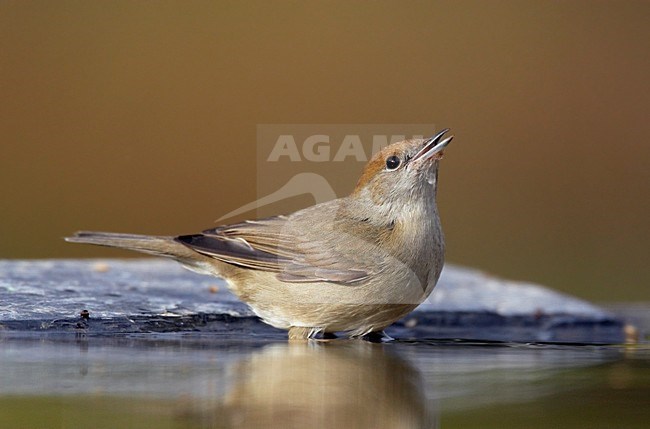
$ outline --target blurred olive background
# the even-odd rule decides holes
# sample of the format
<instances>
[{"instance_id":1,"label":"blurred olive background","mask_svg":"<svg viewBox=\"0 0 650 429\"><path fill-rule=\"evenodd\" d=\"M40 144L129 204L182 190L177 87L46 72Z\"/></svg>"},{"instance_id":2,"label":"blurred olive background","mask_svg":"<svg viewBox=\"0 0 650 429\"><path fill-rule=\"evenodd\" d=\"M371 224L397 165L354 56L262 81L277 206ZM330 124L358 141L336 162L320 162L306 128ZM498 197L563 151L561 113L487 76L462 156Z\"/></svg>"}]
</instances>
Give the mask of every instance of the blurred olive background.
<instances>
[{"instance_id":1,"label":"blurred olive background","mask_svg":"<svg viewBox=\"0 0 650 429\"><path fill-rule=\"evenodd\" d=\"M448 261L468 265L511 278L538 282L596 301L649 300L650 184L650 2L599 1L299 2L275 1L193 1L163 2L6 1L0 3L0 188L2 199L0 258L117 257L131 253L64 243L60 238L79 229L165 234L188 233L213 226L214 219L256 198L256 125L281 123L433 123L452 128L456 138L442 166L439 201L448 243ZM351 189L360 171L350 171Z\"/></svg>"}]
</instances>

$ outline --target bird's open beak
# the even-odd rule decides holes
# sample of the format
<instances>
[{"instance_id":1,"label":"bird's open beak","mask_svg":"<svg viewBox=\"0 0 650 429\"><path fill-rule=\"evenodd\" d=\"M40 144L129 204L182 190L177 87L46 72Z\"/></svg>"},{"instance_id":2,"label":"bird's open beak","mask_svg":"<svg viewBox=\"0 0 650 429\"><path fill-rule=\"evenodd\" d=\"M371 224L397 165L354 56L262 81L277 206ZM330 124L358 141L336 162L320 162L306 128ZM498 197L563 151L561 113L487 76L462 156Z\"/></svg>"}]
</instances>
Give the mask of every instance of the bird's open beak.
<instances>
[{"instance_id":1,"label":"bird's open beak","mask_svg":"<svg viewBox=\"0 0 650 429\"><path fill-rule=\"evenodd\" d=\"M439 153L450 143L454 136L450 136L444 139L441 138L450 130L445 128L434 136L426 140L424 146L411 160L413 162L420 160L425 161L432 158L435 155Z\"/></svg>"}]
</instances>

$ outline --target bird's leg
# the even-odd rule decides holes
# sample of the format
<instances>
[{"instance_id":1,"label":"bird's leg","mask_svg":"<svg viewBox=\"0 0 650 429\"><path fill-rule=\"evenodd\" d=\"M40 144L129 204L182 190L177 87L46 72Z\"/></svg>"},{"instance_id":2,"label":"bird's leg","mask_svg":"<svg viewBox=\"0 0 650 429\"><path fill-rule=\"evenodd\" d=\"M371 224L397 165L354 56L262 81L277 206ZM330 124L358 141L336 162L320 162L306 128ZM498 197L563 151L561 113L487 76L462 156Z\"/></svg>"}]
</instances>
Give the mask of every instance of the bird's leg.
<instances>
[{"instance_id":1,"label":"bird's leg","mask_svg":"<svg viewBox=\"0 0 650 429\"><path fill-rule=\"evenodd\" d=\"M289 341L302 341L310 339L314 332L314 329L309 327L303 327L293 326L289 328L288 335Z\"/></svg>"},{"instance_id":2,"label":"bird's leg","mask_svg":"<svg viewBox=\"0 0 650 429\"><path fill-rule=\"evenodd\" d=\"M334 333L328 332L322 332L322 330L317 328L302 327L298 327L294 326L289 328L288 336L290 341L303 341L307 340L322 341L326 341L338 338Z\"/></svg>"},{"instance_id":3,"label":"bird's leg","mask_svg":"<svg viewBox=\"0 0 650 429\"><path fill-rule=\"evenodd\" d=\"M393 341L394 339L386 334L382 329L381 331L377 331L371 332L360 337L358 338L360 338L367 341L375 343L383 343Z\"/></svg>"}]
</instances>

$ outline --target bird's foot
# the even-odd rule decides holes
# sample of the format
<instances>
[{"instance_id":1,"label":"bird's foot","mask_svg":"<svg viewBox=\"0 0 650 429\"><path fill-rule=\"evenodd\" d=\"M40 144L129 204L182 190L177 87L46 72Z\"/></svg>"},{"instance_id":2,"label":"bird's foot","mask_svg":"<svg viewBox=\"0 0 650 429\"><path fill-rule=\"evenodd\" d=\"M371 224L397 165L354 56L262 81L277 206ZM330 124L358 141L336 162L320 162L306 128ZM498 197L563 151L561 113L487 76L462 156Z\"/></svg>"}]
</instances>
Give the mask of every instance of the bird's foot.
<instances>
[{"instance_id":1,"label":"bird's foot","mask_svg":"<svg viewBox=\"0 0 650 429\"><path fill-rule=\"evenodd\" d=\"M367 341L373 343L387 343L394 340L394 338L390 336L383 331L376 331L372 332L368 332L367 334L359 335L353 335L349 337L354 339Z\"/></svg>"},{"instance_id":2,"label":"bird's foot","mask_svg":"<svg viewBox=\"0 0 650 429\"><path fill-rule=\"evenodd\" d=\"M337 338L336 334L329 332L324 332L319 329L315 328L305 327L290 327L288 335L290 341L304 341L308 340L323 341L328 341Z\"/></svg>"},{"instance_id":3,"label":"bird's foot","mask_svg":"<svg viewBox=\"0 0 650 429\"><path fill-rule=\"evenodd\" d=\"M374 343L384 343L389 342L395 340L383 331L379 331L371 332L359 337L360 339Z\"/></svg>"}]
</instances>

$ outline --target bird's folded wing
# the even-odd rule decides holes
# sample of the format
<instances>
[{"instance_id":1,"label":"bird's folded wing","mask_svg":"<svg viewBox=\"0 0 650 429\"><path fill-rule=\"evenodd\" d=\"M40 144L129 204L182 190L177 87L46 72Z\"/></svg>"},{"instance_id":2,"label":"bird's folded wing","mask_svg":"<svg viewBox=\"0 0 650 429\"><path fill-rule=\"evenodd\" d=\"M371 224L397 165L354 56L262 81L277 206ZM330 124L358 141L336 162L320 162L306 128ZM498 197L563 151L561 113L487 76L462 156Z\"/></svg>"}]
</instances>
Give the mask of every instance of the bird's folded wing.
<instances>
[{"instance_id":1,"label":"bird's folded wing","mask_svg":"<svg viewBox=\"0 0 650 429\"><path fill-rule=\"evenodd\" d=\"M353 284L367 278L370 274L365 270L356 268L351 260L344 255L331 250L337 248L327 244L331 236L325 233L317 237L307 237L301 233L302 229L292 224L286 216L277 216L271 218L220 227L205 231L200 234L180 236L175 240L202 254L233 265L276 273L277 278L286 282L304 283L313 282L329 282L343 284Z\"/></svg>"}]
</instances>

